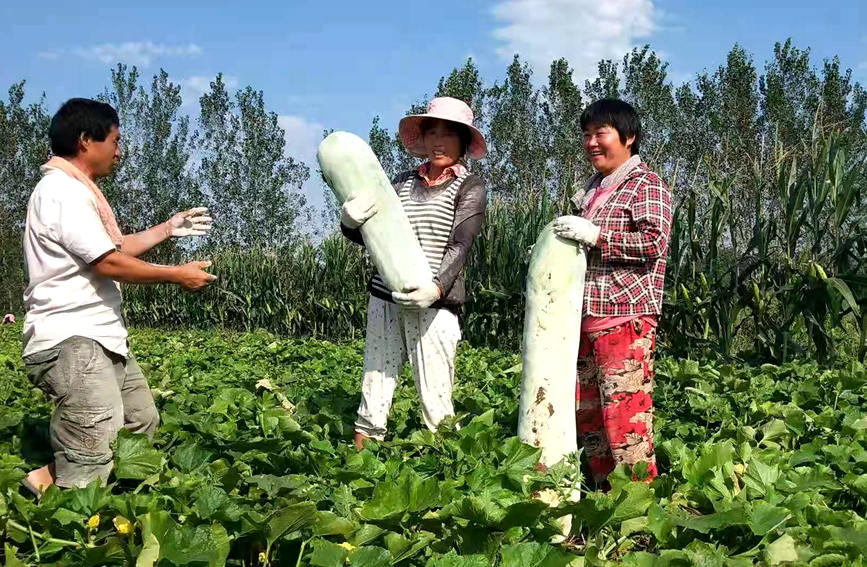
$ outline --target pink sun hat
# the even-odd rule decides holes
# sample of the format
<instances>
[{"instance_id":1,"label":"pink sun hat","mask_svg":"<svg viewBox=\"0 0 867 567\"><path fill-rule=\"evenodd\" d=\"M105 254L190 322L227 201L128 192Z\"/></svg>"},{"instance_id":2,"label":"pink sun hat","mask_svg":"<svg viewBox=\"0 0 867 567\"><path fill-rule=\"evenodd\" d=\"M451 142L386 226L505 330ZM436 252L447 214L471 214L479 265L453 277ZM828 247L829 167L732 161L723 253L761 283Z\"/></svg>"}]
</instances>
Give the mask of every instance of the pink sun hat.
<instances>
[{"instance_id":1,"label":"pink sun hat","mask_svg":"<svg viewBox=\"0 0 867 567\"><path fill-rule=\"evenodd\" d=\"M487 152L486 142L481 132L473 126L474 115L470 107L461 100L450 97L437 97L431 101L425 114L405 116L399 123L399 136L407 152L416 157L427 157L420 128L421 122L426 118L440 119L461 124L465 126L471 131L472 138L466 154L472 159L478 160L484 157Z\"/></svg>"}]
</instances>

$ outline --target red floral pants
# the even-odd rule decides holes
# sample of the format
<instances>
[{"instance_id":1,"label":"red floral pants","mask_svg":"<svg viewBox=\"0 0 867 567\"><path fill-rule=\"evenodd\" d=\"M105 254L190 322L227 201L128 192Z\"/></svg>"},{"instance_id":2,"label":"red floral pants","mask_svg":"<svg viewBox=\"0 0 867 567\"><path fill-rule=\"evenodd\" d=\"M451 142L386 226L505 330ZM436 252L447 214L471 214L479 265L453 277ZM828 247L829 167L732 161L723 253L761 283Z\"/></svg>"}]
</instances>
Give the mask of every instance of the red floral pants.
<instances>
[{"instance_id":1,"label":"red floral pants","mask_svg":"<svg viewBox=\"0 0 867 567\"><path fill-rule=\"evenodd\" d=\"M590 471L597 484L604 484L609 474L620 464L632 465L645 461L648 466L648 479L655 477L657 473L653 444L652 415L652 389L654 370L655 327L641 319L635 319L622 325L602 331L582 334L578 360L577 411L576 420L578 433L589 461Z\"/></svg>"}]
</instances>

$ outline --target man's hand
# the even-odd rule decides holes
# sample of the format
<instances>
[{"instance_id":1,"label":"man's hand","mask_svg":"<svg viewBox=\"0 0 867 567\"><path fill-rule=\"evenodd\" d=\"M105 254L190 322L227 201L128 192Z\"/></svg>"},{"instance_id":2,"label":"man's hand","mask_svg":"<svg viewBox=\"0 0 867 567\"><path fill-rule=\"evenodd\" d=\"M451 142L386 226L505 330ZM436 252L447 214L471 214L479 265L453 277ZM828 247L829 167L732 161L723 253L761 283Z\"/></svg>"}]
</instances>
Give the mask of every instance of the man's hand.
<instances>
[{"instance_id":1,"label":"man's hand","mask_svg":"<svg viewBox=\"0 0 867 567\"><path fill-rule=\"evenodd\" d=\"M569 215L559 217L554 221L553 229L556 235L562 238L570 239L591 246L596 246L601 231L600 227L582 217Z\"/></svg>"},{"instance_id":2,"label":"man's hand","mask_svg":"<svg viewBox=\"0 0 867 567\"><path fill-rule=\"evenodd\" d=\"M175 267L176 273L174 281L186 289L192 291L199 291L217 279L217 276L204 271L204 269L212 265L212 261L193 261L186 264Z\"/></svg>"},{"instance_id":3,"label":"man's hand","mask_svg":"<svg viewBox=\"0 0 867 567\"><path fill-rule=\"evenodd\" d=\"M350 229L357 229L378 212L377 206L372 196L367 193L363 193L353 198L346 201L341 208L341 223Z\"/></svg>"},{"instance_id":4,"label":"man's hand","mask_svg":"<svg viewBox=\"0 0 867 567\"><path fill-rule=\"evenodd\" d=\"M416 288L410 289L407 293L392 292L392 297L395 302L401 306L421 309L427 308L441 298L441 291L438 285L432 281L430 282Z\"/></svg>"},{"instance_id":5,"label":"man's hand","mask_svg":"<svg viewBox=\"0 0 867 567\"><path fill-rule=\"evenodd\" d=\"M208 207L198 207L177 213L167 222L170 237L200 236L204 235L212 228L212 224L213 219L207 215Z\"/></svg>"}]
</instances>

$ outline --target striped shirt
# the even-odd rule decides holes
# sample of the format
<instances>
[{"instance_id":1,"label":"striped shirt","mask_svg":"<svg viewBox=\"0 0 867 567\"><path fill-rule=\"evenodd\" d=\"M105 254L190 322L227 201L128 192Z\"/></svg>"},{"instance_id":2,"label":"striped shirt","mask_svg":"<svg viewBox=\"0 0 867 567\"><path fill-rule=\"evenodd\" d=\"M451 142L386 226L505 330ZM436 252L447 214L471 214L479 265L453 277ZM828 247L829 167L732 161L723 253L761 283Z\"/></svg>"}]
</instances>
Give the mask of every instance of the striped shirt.
<instances>
[{"instance_id":1,"label":"striped shirt","mask_svg":"<svg viewBox=\"0 0 867 567\"><path fill-rule=\"evenodd\" d=\"M432 273L437 275L453 228L456 197L461 186L467 176L466 171L445 187L437 191L422 188L415 183L415 176L410 176L403 184L398 193L404 211L428 261ZM390 296L390 291L378 273L371 282L371 289Z\"/></svg>"}]
</instances>

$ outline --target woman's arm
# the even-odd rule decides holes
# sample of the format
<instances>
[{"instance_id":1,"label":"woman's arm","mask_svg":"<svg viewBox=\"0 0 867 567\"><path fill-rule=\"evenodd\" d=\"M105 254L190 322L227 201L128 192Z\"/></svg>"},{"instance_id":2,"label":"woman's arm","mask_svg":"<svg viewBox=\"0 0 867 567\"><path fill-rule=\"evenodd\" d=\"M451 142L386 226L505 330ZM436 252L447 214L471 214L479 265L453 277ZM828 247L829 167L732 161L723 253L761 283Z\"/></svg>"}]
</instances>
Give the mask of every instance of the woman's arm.
<instances>
[{"instance_id":1,"label":"woman's arm","mask_svg":"<svg viewBox=\"0 0 867 567\"><path fill-rule=\"evenodd\" d=\"M601 229L597 244L601 252L603 263L616 262L642 263L664 257L667 252L672 216L670 189L655 175L638 180L640 184L631 208L632 217L636 229L629 231L616 231Z\"/></svg>"},{"instance_id":2,"label":"woman's arm","mask_svg":"<svg viewBox=\"0 0 867 567\"><path fill-rule=\"evenodd\" d=\"M443 297L447 296L457 278L465 267L470 249L476 237L481 231L484 221L487 201L486 188L484 182L477 178L472 182L468 181L466 187L461 187L456 204L456 210L452 233L446 246L443 259L434 281L441 289Z\"/></svg>"}]
</instances>

